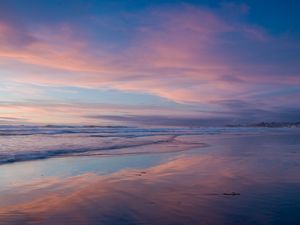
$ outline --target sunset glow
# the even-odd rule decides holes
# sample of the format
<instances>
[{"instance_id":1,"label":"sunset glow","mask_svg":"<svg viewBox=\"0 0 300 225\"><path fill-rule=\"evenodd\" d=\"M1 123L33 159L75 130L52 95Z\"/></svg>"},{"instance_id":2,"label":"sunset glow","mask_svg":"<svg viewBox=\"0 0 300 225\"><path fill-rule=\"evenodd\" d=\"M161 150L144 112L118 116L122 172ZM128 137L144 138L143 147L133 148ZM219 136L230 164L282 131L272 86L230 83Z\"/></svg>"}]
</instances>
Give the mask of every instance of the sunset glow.
<instances>
[{"instance_id":1,"label":"sunset glow","mask_svg":"<svg viewBox=\"0 0 300 225\"><path fill-rule=\"evenodd\" d=\"M300 89L299 64L300 56L298 27L299 15L292 9L298 7L297 3L290 4L278 3L278 7L283 7L290 10L291 14L284 16L276 14L271 2L267 4L259 1L244 2L236 1L214 4L209 1L164 2L156 1L152 4L145 1L114 3L110 1L90 1L86 3L79 1L5 1L1 2L0 15L0 123L57 123L102 124L127 123L126 117L137 117L130 122L143 124L143 117L161 117L161 125L165 125L163 118L172 114L174 120L192 117L195 121L219 119L220 123L248 123L264 121L295 121L300 112L299 105ZM120 121L114 121L113 116L118 117ZM272 15L272 22L266 19ZM263 12L272 11L267 15Z\"/></svg>"}]
</instances>

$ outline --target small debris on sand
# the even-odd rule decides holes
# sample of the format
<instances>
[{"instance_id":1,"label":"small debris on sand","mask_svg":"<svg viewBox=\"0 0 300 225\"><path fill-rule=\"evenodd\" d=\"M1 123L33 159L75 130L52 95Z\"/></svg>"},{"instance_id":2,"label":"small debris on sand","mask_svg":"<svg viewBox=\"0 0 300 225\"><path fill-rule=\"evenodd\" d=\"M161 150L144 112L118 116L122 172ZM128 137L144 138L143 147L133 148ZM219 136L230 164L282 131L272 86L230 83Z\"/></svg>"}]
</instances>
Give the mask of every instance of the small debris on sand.
<instances>
[{"instance_id":1,"label":"small debris on sand","mask_svg":"<svg viewBox=\"0 0 300 225\"><path fill-rule=\"evenodd\" d=\"M147 174L145 173L147 172L143 171L137 174L135 175L140 176Z\"/></svg>"},{"instance_id":2,"label":"small debris on sand","mask_svg":"<svg viewBox=\"0 0 300 225\"><path fill-rule=\"evenodd\" d=\"M234 196L239 195L241 194L236 192L233 192L229 193L223 193L223 195L229 195Z\"/></svg>"}]
</instances>

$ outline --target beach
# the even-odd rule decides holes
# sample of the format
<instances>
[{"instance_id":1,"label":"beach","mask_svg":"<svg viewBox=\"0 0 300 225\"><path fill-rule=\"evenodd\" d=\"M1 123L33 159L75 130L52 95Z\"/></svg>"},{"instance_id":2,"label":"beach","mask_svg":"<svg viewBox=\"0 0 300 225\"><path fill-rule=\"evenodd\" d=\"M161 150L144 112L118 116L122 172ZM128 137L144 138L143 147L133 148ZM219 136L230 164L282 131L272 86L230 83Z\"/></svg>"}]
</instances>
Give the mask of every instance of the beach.
<instances>
[{"instance_id":1,"label":"beach","mask_svg":"<svg viewBox=\"0 0 300 225\"><path fill-rule=\"evenodd\" d=\"M300 139L300 129L285 128L271 129L247 129L238 132L228 128L217 132L182 131L169 130L163 135L166 140L171 136L174 141L161 141L150 144L132 147L94 151L83 151L41 159L25 160L0 165L0 225L21 224L214 224L298 224L300 205L300 157L299 153Z\"/></svg>"},{"instance_id":2,"label":"beach","mask_svg":"<svg viewBox=\"0 0 300 225\"><path fill-rule=\"evenodd\" d=\"M300 0L275 1L271 0L134 0L0 0L0 225L300 225Z\"/></svg>"}]
</instances>

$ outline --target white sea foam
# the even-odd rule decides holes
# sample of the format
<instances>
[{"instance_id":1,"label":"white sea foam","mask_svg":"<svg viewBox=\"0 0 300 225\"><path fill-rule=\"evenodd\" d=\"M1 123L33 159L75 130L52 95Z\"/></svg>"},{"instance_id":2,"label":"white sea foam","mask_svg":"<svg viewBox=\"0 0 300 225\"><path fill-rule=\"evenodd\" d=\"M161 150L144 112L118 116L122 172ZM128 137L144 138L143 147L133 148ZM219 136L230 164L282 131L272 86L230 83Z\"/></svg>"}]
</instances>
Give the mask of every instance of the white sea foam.
<instances>
[{"instance_id":1,"label":"white sea foam","mask_svg":"<svg viewBox=\"0 0 300 225\"><path fill-rule=\"evenodd\" d=\"M43 159L53 157L87 153L108 150L124 149L140 147L147 145L157 145L175 142L177 137L191 135L209 135L218 134L226 132L231 134L245 132L251 132L254 130L250 128L245 129L241 128L152 128L143 128L116 126L28 126L0 126L0 164L29 160ZM183 145L177 141L175 145Z\"/></svg>"}]
</instances>

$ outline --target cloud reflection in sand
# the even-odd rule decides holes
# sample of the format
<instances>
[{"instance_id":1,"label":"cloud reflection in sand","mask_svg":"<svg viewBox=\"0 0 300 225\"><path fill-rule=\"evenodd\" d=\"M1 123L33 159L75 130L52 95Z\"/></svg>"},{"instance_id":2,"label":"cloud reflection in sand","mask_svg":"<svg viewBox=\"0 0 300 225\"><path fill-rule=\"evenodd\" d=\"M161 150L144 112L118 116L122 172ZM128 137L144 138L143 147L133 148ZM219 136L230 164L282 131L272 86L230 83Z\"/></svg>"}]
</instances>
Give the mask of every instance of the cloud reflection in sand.
<instances>
[{"instance_id":1,"label":"cloud reflection in sand","mask_svg":"<svg viewBox=\"0 0 300 225\"><path fill-rule=\"evenodd\" d=\"M9 190L2 191L0 209L1 224L162 224L231 224L236 223L249 224L257 222L279 224L283 221L288 222L297 208L294 203L298 201L297 192L300 182L299 173L298 154L292 154L295 149L295 139L290 140L283 136L277 139L271 142L261 150L253 148L268 137L252 136L244 137L226 137L206 151L199 152L181 153L169 160L147 168L125 169L106 175L98 175L94 173L87 173L65 179L57 177L46 177L38 181L13 187ZM228 196L223 194L229 192L242 193L238 196ZM224 153L215 154L221 145ZM277 212L282 211L286 213L279 218ZM284 153L279 143L286 145ZM244 151L240 154L236 153L244 146ZM252 154L246 154L251 147L253 149Z\"/></svg>"}]
</instances>

